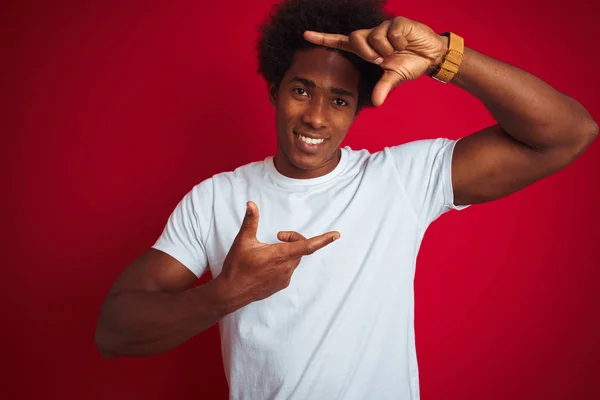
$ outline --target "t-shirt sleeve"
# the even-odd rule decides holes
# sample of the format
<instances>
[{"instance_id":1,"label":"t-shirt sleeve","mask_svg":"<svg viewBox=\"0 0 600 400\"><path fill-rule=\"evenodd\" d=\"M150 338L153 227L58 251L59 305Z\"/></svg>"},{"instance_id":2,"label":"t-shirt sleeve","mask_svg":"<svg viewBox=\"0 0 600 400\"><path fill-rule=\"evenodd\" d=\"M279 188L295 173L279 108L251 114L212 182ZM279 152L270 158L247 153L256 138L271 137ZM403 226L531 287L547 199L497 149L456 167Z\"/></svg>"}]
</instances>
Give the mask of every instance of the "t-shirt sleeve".
<instances>
[{"instance_id":1,"label":"t-shirt sleeve","mask_svg":"<svg viewBox=\"0 0 600 400\"><path fill-rule=\"evenodd\" d=\"M424 229L441 215L451 210L463 210L469 205L455 206L454 201L454 196L452 184L452 159L455 145L459 141L443 138L418 140L389 148L387 149L393 157L403 186L410 202L418 218L420 226Z\"/></svg>"},{"instance_id":2,"label":"t-shirt sleeve","mask_svg":"<svg viewBox=\"0 0 600 400\"><path fill-rule=\"evenodd\" d=\"M211 178L193 187L179 202L169 217L162 233L152 247L168 254L179 261L198 277L202 275L208 266L208 259L205 245L212 218L212 189Z\"/></svg>"}]
</instances>

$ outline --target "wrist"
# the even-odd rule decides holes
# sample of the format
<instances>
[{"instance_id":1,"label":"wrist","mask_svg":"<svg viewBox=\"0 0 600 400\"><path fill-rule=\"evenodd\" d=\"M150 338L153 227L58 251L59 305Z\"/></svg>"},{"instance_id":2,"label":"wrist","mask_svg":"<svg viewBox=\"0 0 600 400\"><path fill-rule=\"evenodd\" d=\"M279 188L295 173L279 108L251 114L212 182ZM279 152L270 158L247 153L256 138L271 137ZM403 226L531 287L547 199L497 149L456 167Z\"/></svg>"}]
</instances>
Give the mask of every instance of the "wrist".
<instances>
[{"instance_id":1,"label":"wrist","mask_svg":"<svg viewBox=\"0 0 600 400\"><path fill-rule=\"evenodd\" d=\"M252 302L252 300L247 299L241 291L237 289L233 282L224 274L222 273L214 279L212 281L217 307L227 314L234 312Z\"/></svg>"},{"instance_id":2,"label":"wrist","mask_svg":"<svg viewBox=\"0 0 600 400\"><path fill-rule=\"evenodd\" d=\"M430 77L438 70L444 59L449 50L449 38L444 35L437 35L441 45L438 55L435 60L431 64L427 70L426 75Z\"/></svg>"},{"instance_id":3,"label":"wrist","mask_svg":"<svg viewBox=\"0 0 600 400\"><path fill-rule=\"evenodd\" d=\"M206 296L205 300L206 300L210 309L219 319L231 313L236 311L244 305L236 298L235 293L227 282L221 275L201 286L198 289L202 288Z\"/></svg>"}]
</instances>

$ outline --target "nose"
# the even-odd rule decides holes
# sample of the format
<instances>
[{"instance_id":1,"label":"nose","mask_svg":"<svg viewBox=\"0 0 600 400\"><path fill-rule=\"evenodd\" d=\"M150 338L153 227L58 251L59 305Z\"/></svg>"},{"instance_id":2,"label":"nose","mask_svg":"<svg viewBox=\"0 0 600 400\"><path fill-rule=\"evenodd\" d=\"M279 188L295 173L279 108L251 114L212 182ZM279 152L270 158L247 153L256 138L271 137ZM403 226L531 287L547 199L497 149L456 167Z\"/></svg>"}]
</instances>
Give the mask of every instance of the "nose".
<instances>
[{"instance_id":1,"label":"nose","mask_svg":"<svg viewBox=\"0 0 600 400\"><path fill-rule=\"evenodd\" d=\"M308 103L306 108L303 113L302 120L305 124L310 125L313 129L317 130L321 128L325 128L327 125L327 120L328 116L327 114L329 110L327 101L324 99L313 98Z\"/></svg>"}]
</instances>

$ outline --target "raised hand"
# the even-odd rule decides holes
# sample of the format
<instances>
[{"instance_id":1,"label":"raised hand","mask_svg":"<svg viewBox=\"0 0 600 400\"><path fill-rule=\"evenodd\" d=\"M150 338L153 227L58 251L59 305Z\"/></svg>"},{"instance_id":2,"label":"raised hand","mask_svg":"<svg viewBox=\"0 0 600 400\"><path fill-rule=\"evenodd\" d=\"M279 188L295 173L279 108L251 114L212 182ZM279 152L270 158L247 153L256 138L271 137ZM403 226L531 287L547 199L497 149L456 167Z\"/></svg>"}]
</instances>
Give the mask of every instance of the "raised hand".
<instances>
[{"instance_id":1,"label":"raised hand","mask_svg":"<svg viewBox=\"0 0 600 400\"><path fill-rule=\"evenodd\" d=\"M279 232L277 238L284 243L270 244L261 243L256 237L259 219L258 207L252 202L248 202L245 216L240 229L225 259L221 274L218 277L224 284L228 293L227 297L234 303L236 309L252 302L266 298L288 286L293 273L300 262L303 256L309 255L331 243L341 236L338 232L330 232L308 239L296 232L288 231Z\"/></svg>"},{"instance_id":2,"label":"raised hand","mask_svg":"<svg viewBox=\"0 0 600 400\"><path fill-rule=\"evenodd\" d=\"M418 22L402 17L397 17L392 20L385 21L378 27L353 31L349 36L319 32L305 31L304 38L312 43L351 52L370 62L380 65L384 70L384 74L375 87L372 96L372 103L377 106L382 104L392 90L402 82L416 79L427 72L433 72L441 62L447 50L447 39L438 35L429 27Z\"/></svg>"}]
</instances>

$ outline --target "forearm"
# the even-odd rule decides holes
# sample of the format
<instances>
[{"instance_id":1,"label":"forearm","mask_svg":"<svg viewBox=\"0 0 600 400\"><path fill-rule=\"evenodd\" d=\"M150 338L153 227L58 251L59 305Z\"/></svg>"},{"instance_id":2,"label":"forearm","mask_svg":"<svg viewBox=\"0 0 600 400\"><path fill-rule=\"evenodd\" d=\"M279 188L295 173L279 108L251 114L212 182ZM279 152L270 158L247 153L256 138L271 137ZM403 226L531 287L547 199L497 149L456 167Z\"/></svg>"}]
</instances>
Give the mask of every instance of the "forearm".
<instances>
[{"instance_id":1,"label":"forearm","mask_svg":"<svg viewBox=\"0 0 600 400\"><path fill-rule=\"evenodd\" d=\"M131 356L146 356L162 353L174 348L194 336L210 327L233 310L230 306L221 286L217 280L213 280L199 287L175 294L141 291L131 291L118 294L108 300L102 307L96 334L96 342L102 354L109 359L118 355Z\"/></svg>"},{"instance_id":2,"label":"forearm","mask_svg":"<svg viewBox=\"0 0 600 400\"><path fill-rule=\"evenodd\" d=\"M587 141L597 134L597 126L584 107L573 99L561 93L531 74L518 68L494 59L469 48L465 48L464 58L458 73L451 82L455 85L467 91L482 101L504 131L518 141L538 151L542 151L574 146Z\"/></svg>"}]
</instances>

